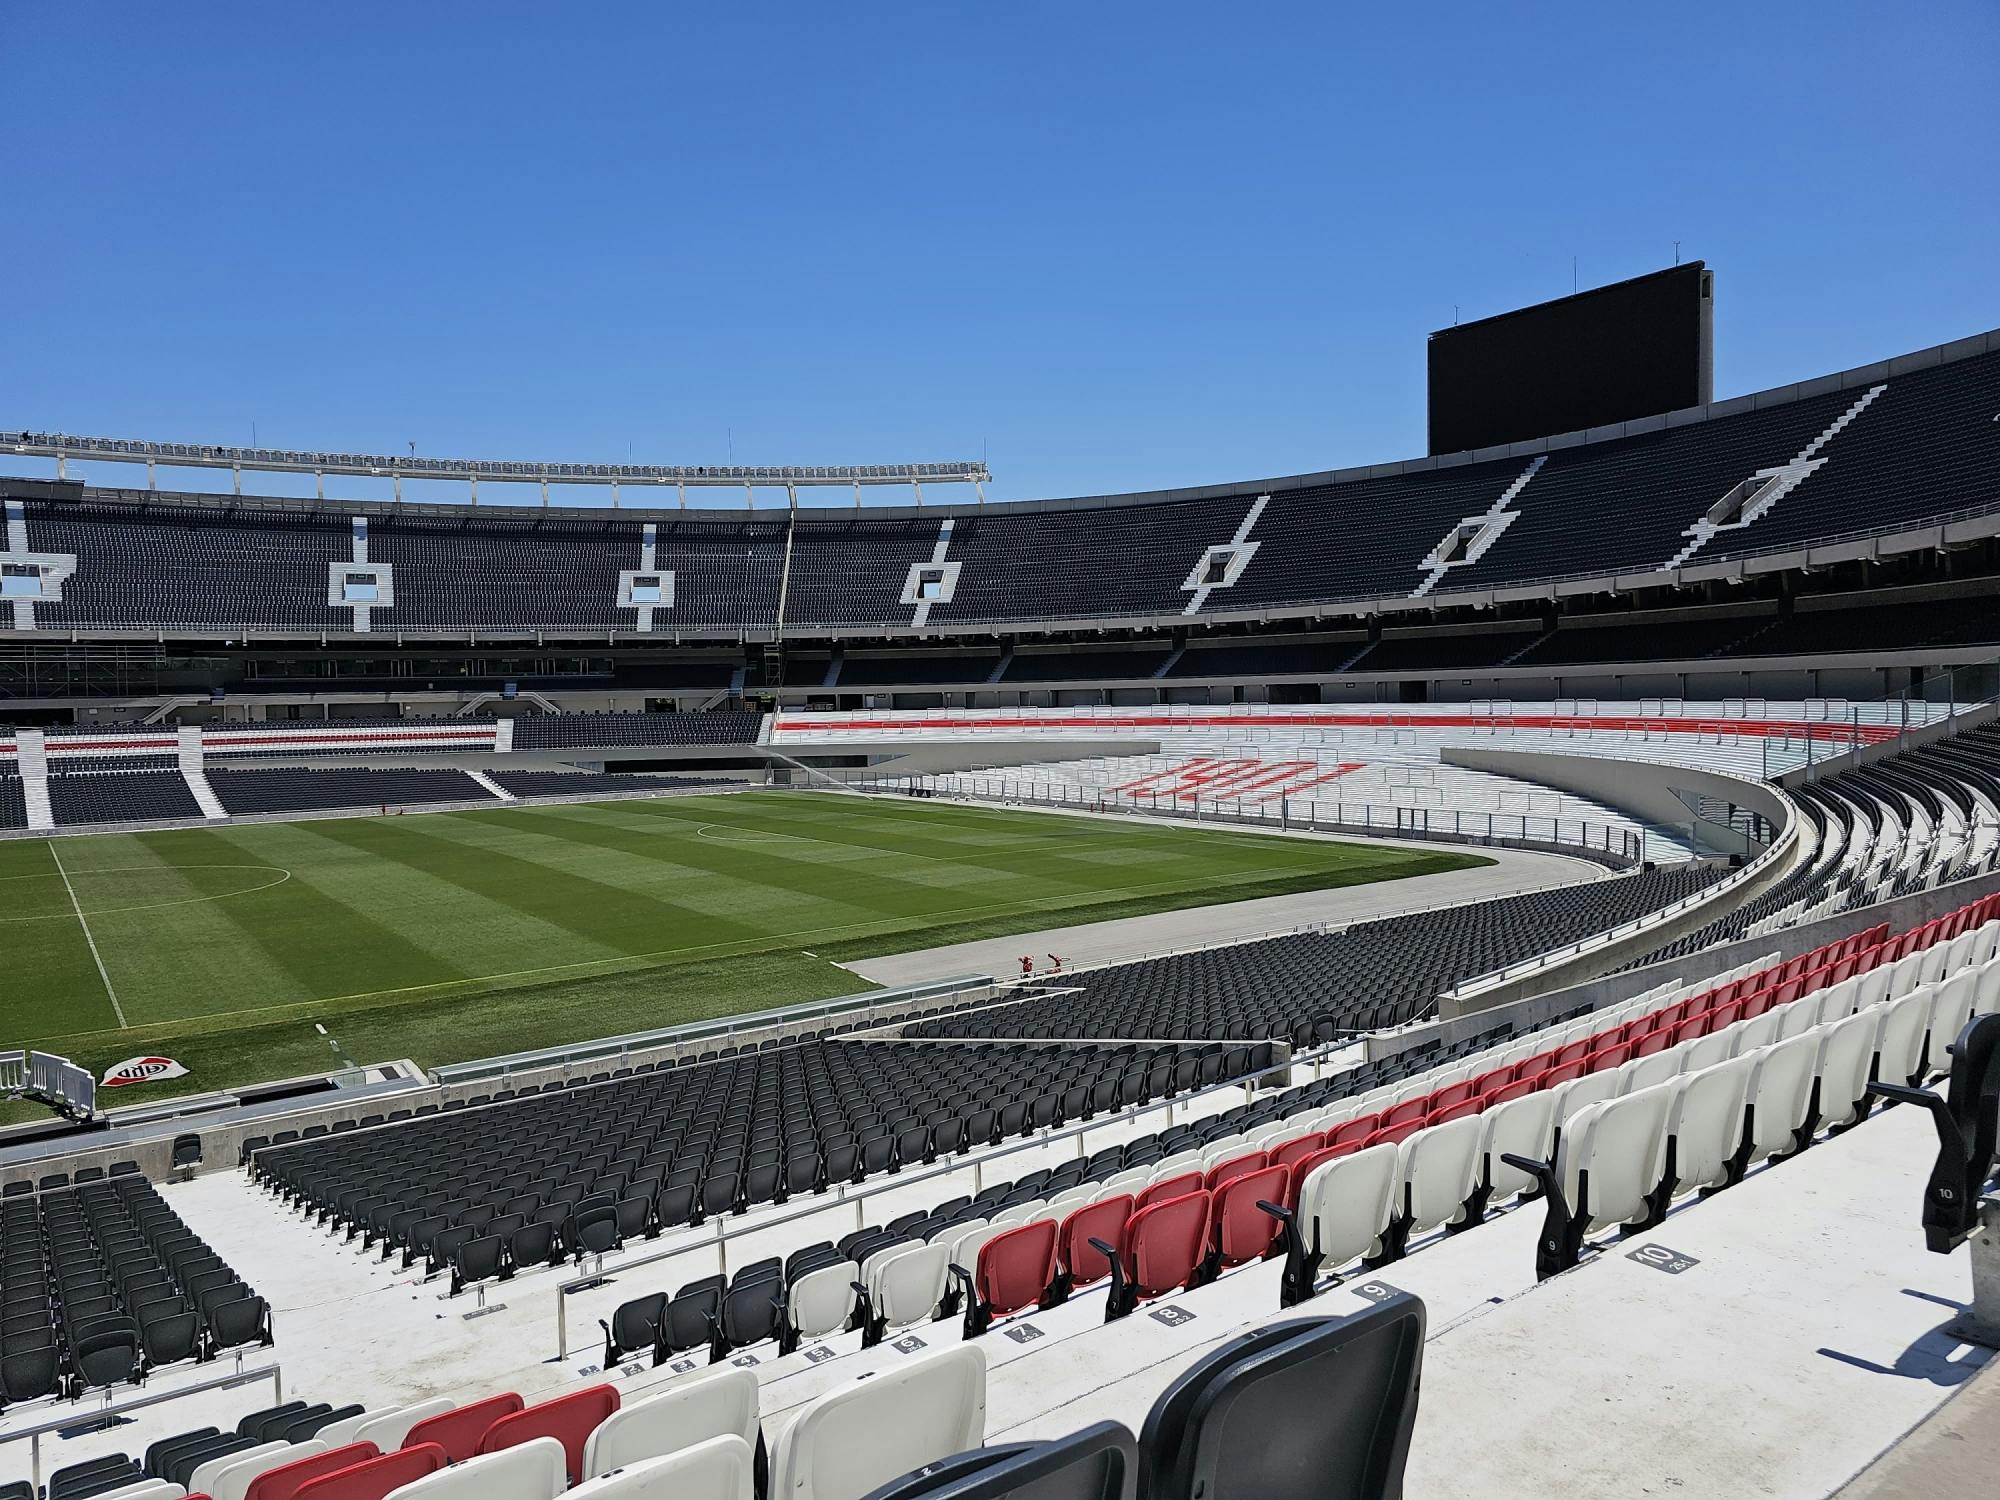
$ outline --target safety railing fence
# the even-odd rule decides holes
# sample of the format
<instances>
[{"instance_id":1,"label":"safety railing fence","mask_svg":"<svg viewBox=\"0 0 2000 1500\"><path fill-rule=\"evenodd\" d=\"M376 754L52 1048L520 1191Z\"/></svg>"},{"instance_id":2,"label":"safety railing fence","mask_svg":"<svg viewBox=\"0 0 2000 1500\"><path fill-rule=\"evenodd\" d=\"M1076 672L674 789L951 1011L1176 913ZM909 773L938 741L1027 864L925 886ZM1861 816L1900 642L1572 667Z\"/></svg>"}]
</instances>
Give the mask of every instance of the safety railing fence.
<instances>
[{"instance_id":1,"label":"safety railing fence","mask_svg":"<svg viewBox=\"0 0 2000 1500\"><path fill-rule=\"evenodd\" d=\"M19 1426L0 1426L0 1448L22 1441L29 1445L30 1475L35 1494L43 1493L42 1439L56 1434L66 1438L72 1433L100 1426L108 1429L130 1420L131 1413L213 1392L238 1388L268 1380L273 1384L272 1405L284 1402L282 1368L275 1364L244 1370L239 1359L237 1368L230 1373L163 1390L158 1389L120 1401L106 1388L102 1404Z\"/></svg>"},{"instance_id":2,"label":"safety railing fence","mask_svg":"<svg viewBox=\"0 0 2000 1500\"><path fill-rule=\"evenodd\" d=\"M1149 794L1129 795L1031 778L950 773L932 776L879 776L859 768L821 773L851 786L907 792L911 795L1161 818L1292 831L1343 833L1574 853L1617 867L1690 858L1702 850L1697 824L1620 825L1549 815L1284 798L1271 802Z\"/></svg>"},{"instance_id":3,"label":"safety railing fence","mask_svg":"<svg viewBox=\"0 0 2000 1500\"><path fill-rule=\"evenodd\" d=\"M1854 752L1893 740L1902 743L1913 730L1962 720L1967 714L2000 700L2000 657L1987 660L1943 668L1924 675L1904 692L1844 705L1847 713L1827 720L1824 733L1781 736L1765 740L1765 775L1768 780L1804 768L1809 779L1843 768L1838 765Z\"/></svg>"},{"instance_id":4,"label":"safety railing fence","mask_svg":"<svg viewBox=\"0 0 2000 1500\"><path fill-rule=\"evenodd\" d=\"M626 1278L631 1272L696 1255L713 1255L718 1274L728 1276L730 1246L757 1235L851 1212L853 1229L865 1228L867 1204L887 1194L970 1173L975 1194L982 1191L993 1164L1073 1140L1079 1160L1089 1158L1088 1137L1114 1130L1122 1135L1141 1120L1161 1114L1169 1127L1199 1101L1236 1089L1254 1098L1256 1080L1274 1070L1311 1067L1317 1079L1333 1056L1354 1044L1351 1036L1317 1048L1297 1052L1257 1074L1222 1080L1204 1087L1096 1115L1087 1122L1038 1130L1032 1136L961 1158L946 1159L920 1171L888 1175L868 1186L842 1185L796 1211L763 1218L729 1230L718 1216L715 1234L690 1236L664 1249L613 1262L598 1256L589 1273L560 1283L557 1289L557 1359L567 1359L570 1351L568 1316L570 1299L603 1286L609 1277Z\"/></svg>"},{"instance_id":5,"label":"safety railing fence","mask_svg":"<svg viewBox=\"0 0 2000 1500\"><path fill-rule=\"evenodd\" d=\"M18 1049L0 1051L0 1094L17 1094L25 1088L27 1080L27 1053Z\"/></svg>"}]
</instances>

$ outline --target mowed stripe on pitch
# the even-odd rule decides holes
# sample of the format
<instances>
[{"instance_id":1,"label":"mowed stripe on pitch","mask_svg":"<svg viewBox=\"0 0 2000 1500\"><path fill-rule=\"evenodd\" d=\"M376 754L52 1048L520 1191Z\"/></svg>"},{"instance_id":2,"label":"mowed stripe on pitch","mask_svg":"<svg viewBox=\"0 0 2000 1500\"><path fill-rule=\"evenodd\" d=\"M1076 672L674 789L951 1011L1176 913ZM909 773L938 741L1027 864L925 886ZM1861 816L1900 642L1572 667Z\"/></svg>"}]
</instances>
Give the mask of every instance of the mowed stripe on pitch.
<instances>
[{"instance_id":1,"label":"mowed stripe on pitch","mask_svg":"<svg viewBox=\"0 0 2000 1500\"><path fill-rule=\"evenodd\" d=\"M0 921L0 1024L0 1033L12 1046L44 1032L52 1019L65 1031L114 1027L117 1019L46 840L0 842L0 916L34 919Z\"/></svg>"},{"instance_id":2,"label":"mowed stripe on pitch","mask_svg":"<svg viewBox=\"0 0 2000 1500\"><path fill-rule=\"evenodd\" d=\"M468 976L449 954L457 903L432 880L407 878L365 856L329 859L292 824L221 830L194 829L136 836L162 864L270 863L292 871L292 879L268 889L172 909L166 922L157 913L135 912L111 917L99 933L134 1025Z\"/></svg>"}]
</instances>

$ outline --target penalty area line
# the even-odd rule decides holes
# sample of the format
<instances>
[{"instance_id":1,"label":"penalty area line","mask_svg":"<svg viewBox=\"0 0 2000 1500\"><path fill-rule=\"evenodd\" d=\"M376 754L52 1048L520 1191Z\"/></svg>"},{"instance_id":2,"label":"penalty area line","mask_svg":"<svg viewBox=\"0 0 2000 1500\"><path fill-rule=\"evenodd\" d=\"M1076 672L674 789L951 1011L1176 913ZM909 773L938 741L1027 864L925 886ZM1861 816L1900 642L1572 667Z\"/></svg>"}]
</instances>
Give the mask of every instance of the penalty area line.
<instances>
[{"instance_id":1,"label":"penalty area line","mask_svg":"<svg viewBox=\"0 0 2000 1500\"><path fill-rule=\"evenodd\" d=\"M47 847L62 879L83 934L120 1029L129 1029L129 1023L112 984L95 940L67 872L56 850L54 841L50 841Z\"/></svg>"}]
</instances>

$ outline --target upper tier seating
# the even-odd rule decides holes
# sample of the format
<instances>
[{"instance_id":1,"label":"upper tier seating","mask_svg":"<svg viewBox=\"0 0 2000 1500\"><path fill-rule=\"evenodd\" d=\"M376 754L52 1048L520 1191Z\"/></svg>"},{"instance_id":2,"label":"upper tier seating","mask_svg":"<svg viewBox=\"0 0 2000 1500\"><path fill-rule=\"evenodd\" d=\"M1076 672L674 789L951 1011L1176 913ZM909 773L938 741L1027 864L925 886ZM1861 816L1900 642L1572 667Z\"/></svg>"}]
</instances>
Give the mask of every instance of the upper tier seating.
<instances>
[{"instance_id":1,"label":"upper tier seating","mask_svg":"<svg viewBox=\"0 0 2000 1500\"><path fill-rule=\"evenodd\" d=\"M1079 972L1065 978L1065 989L1081 986L1084 992L1032 996L1021 1003L918 1022L907 1029L914 1036L1049 1038L1132 1036L1159 1038L1277 1037L1304 1044L1351 1032L1401 1024L1429 1007L1440 992L1464 980L1643 915L1691 894L1715 878L1715 871L1696 866L1664 869L1572 887L1356 924L1338 932L1301 934Z\"/></svg>"},{"instance_id":2,"label":"upper tier seating","mask_svg":"<svg viewBox=\"0 0 2000 1500\"><path fill-rule=\"evenodd\" d=\"M739 745L755 743L762 716L754 711L717 711L700 713L569 713L554 715L525 715L515 719L515 746L519 749L556 749L630 745Z\"/></svg>"},{"instance_id":3,"label":"upper tier seating","mask_svg":"<svg viewBox=\"0 0 2000 1500\"><path fill-rule=\"evenodd\" d=\"M1464 518L1485 514L1529 467L1527 455L1322 482L1243 483L1237 493L1093 504L956 508L942 515L656 514L655 569L674 574L674 599L654 612L672 626L773 629L910 626L914 606L901 602L912 567L943 553L958 569L953 597L929 605L930 624L1181 616L1193 595L1188 582L1210 547L1229 547L1263 498L1246 538L1257 548L1234 581L1209 593L1200 612L1267 610L1348 599L1407 597L1427 575L1421 561ZM199 632L352 630L352 610L327 603L329 566L353 558L352 514L369 516L368 560L394 567L394 602L377 606L374 629L461 634L633 631L638 611L617 605L618 574L640 569L643 519L609 512L396 511L384 506L300 512L229 498L202 508L144 493L91 490L80 503L24 501L31 547L79 558L60 600L36 604L38 630L177 629ZM1811 450L1824 463L1748 524L1719 533L1691 556L1696 564L1862 531L1885 531L1991 505L2000 461L2000 351L1880 377L1878 395L1864 382L1627 437L1554 447L1511 503L1517 518L1478 559L1447 572L1433 596L1577 574L1653 572L1683 554L1689 529L1747 480ZM1422 652L1407 641L1381 655L1386 670Z\"/></svg>"}]
</instances>

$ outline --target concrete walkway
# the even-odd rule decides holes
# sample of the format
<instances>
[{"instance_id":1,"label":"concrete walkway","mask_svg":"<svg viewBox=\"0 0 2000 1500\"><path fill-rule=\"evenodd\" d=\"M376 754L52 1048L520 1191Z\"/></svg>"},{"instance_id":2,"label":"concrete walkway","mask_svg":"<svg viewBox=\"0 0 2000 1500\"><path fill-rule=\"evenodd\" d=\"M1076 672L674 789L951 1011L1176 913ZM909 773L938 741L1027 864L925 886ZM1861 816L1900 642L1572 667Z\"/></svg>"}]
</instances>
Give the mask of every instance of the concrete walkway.
<instances>
[{"instance_id":1,"label":"concrete walkway","mask_svg":"<svg viewBox=\"0 0 2000 1500\"><path fill-rule=\"evenodd\" d=\"M1050 953L1062 956L1066 968L1117 962L1285 932L1312 923L1348 923L1414 910L1479 901L1603 877L1611 872L1588 861L1547 853L1499 849L1475 851L1495 859L1491 865L1377 883L1278 896L1063 927L856 961L844 966L872 981L892 987L968 974L989 974L1003 978L1018 976L1020 956L1033 954L1038 972L1048 971ZM1434 850L1438 845L1356 839L1352 841Z\"/></svg>"}]
</instances>

